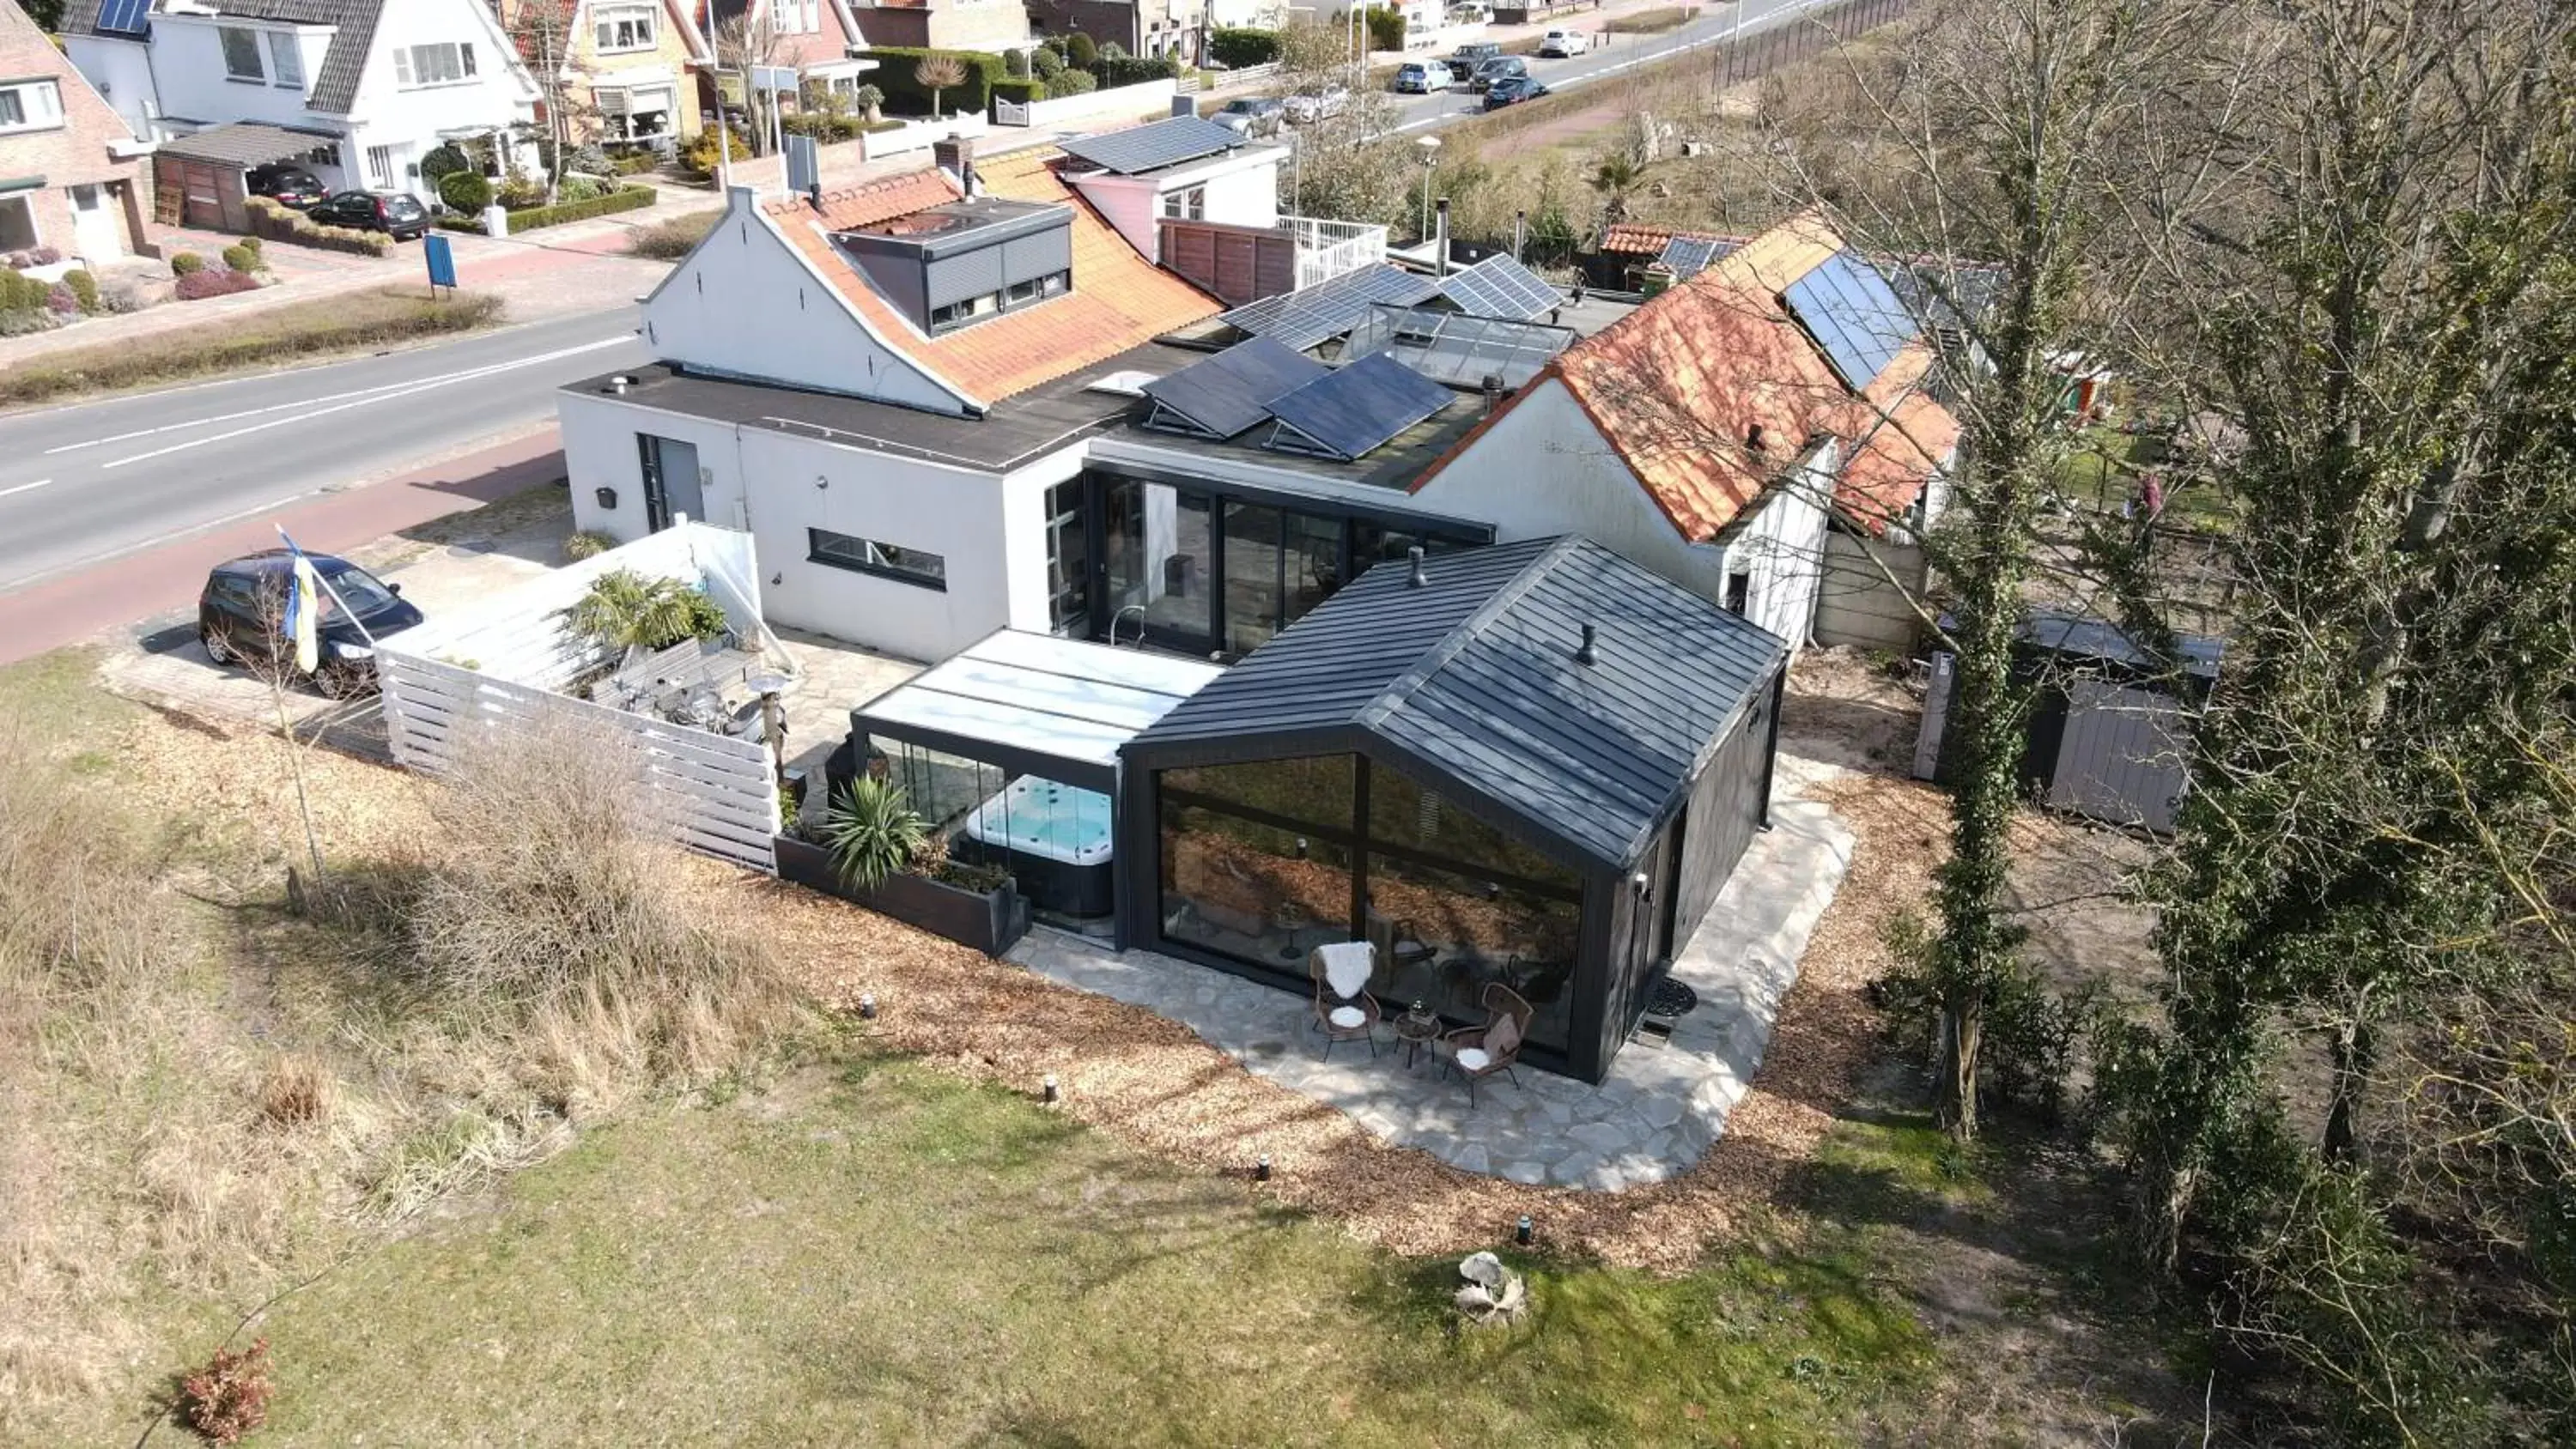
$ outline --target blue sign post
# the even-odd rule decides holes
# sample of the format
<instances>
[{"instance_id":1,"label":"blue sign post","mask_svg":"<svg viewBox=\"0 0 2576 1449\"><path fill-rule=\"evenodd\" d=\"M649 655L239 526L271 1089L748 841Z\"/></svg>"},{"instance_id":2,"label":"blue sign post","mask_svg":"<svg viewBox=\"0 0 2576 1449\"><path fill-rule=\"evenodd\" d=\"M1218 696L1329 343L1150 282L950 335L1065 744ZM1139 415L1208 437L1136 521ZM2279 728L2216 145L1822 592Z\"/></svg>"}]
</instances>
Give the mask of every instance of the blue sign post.
<instances>
[{"instance_id":1,"label":"blue sign post","mask_svg":"<svg viewBox=\"0 0 2576 1449\"><path fill-rule=\"evenodd\" d=\"M434 296L437 288L444 287L452 291L458 287L451 240L443 235L432 233L423 237L423 250L428 269L429 280Z\"/></svg>"}]
</instances>

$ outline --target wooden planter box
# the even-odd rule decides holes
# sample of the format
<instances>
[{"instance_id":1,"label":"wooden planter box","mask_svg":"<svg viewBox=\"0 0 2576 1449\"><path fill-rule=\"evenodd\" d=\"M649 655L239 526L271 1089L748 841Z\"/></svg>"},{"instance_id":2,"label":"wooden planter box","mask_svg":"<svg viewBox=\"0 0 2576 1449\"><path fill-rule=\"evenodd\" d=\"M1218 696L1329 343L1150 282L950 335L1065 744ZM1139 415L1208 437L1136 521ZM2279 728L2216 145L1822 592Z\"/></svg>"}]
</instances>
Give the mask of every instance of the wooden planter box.
<instances>
[{"instance_id":1,"label":"wooden planter box","mask_svg":"<svg viewBox=\"0 0 2576 1449\"><path fill-rule=\"evenodd\" d=\"M874 891L861 891L841 879L826 848L782 835L773 839L777 869L780 878L844 899L997 958L1026 933L1030 917L1026 902L1009 883L989 893L978 893L907 873L890 876Z\"/></svg>"}]
</instances>

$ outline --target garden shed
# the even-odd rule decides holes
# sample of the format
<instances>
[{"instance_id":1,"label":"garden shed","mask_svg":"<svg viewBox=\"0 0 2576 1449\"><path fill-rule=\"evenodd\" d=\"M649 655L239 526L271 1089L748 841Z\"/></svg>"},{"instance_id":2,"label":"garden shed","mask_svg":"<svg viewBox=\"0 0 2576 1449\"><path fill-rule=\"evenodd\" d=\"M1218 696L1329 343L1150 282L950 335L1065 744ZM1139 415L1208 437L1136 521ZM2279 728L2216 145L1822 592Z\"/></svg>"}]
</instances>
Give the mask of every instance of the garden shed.
<instances>
[{"instance_id":1,"label":"garden shed","mask_svg":"<svg viewBox=\"0 0 2576 1449\"><path fill-rule=\"evenodd\" d=\"M1119 850L1156 864L1123 874L1123 940L1304 993L1309 951L1332 940L1367 940L1378 948L1372 990L1395 1011L1416 1001L1456 1022L1481 1021L1485 985L1505 983L1534 1007L1524 1061L1597 1082L1630 1035L1677 946L1698 926L1767 815L1788 644L1749 622L1589 541L1561 537L1472 550L1372 569L1125 744Z\"/></svg>"}]
</instances>

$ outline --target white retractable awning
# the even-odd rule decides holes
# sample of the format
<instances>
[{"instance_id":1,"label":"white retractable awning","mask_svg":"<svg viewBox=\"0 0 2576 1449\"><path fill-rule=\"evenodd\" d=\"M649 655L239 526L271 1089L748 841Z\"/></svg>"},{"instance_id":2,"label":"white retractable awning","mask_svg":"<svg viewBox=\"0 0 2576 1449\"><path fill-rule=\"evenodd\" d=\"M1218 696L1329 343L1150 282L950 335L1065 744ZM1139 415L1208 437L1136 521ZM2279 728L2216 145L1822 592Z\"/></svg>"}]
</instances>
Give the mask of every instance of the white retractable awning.
<instances>
[{"instance_id":1,"label":"white retractable awning","mask_svg":"<svg viewBox=\"0 0 2576 1449\"><path fill-rule=\"evenodd\" d=\"M1058 770L1052 777L1099 789L1115 773L1119 747L1224 672L1218 665L1020 631L1002 630L851 712L853 728L862 733L900 738L1024 771Z\"/></svg>"}]
</instances>

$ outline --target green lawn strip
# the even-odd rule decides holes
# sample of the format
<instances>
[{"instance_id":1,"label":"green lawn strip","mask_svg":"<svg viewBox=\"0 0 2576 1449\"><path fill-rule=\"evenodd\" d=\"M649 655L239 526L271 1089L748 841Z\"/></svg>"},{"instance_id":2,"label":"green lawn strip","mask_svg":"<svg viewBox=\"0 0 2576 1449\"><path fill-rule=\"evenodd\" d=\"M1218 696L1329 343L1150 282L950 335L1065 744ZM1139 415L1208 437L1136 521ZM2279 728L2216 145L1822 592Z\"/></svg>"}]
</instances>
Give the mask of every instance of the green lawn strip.
<instances>
[{"instance_id":1,"label":"green lawn strip","mask_svg":"<svg viewBox=\"0 0 2576 1449\"><path fill-rule=\"evenodd\" d=\"M0 373L0 404L43 403L68 396L186 380L332 353L463 333L497 325L505 309L497 295L461 293L433 301L408 288L342 294L140 338L132 342L75 349L48 355Z\"/></svg>"},{"instance_id":2,"label":"green lawn strip","mask_svg":"<svg viewBox=\"0 0 2576 1449\"><path fill-rule=\"evenodd\" d=\"M1901 1302L1875 1288L1858 1252L1739 1252L1684 1280L1531 1260L1535 1311L1515 1328L1450 1333L1454 1260L1408 1260L1357 1245L1329 1224L1262 1206L1240 1183L1170 1171L1004 1092L962 1085L911 1062L859 1059L714 1106L646 1109L511 1182L498 1205L367 1256L282 1304L265 1324L280 1374L270 1446L367 1442L1190 1443L1841 1443L1860 1412L1899 1399L1929 1371L1929 1342Z\"/></svg>"}]
</instances>

